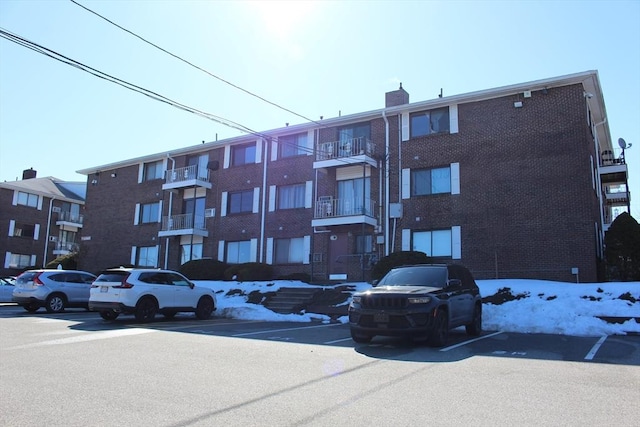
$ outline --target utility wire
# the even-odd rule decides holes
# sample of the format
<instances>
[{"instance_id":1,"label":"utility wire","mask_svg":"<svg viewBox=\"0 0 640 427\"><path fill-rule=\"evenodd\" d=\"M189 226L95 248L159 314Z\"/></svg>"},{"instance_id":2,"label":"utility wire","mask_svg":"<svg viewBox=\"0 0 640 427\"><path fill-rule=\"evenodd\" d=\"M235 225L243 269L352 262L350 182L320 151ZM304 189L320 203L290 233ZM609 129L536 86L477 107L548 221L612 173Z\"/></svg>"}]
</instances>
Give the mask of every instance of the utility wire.
<instances>
[{"instance_id":1,"label":"utility wire","mask_svg":"<svg viewBox=\"0 0 640 427\"><path fill-rule=\"evenodd\" d=\"M220 77L167 50L149 41L137 34L127 29L107 18L81 4L74 0L70 0L71 2L102 19L148 44L165 53L203 72L214 78L227 84L243 92L259 99L262 101L294 115L321 126L324 125L320 122L316 121L293 111L243 88Z\"/></svg>"}]
</instances>

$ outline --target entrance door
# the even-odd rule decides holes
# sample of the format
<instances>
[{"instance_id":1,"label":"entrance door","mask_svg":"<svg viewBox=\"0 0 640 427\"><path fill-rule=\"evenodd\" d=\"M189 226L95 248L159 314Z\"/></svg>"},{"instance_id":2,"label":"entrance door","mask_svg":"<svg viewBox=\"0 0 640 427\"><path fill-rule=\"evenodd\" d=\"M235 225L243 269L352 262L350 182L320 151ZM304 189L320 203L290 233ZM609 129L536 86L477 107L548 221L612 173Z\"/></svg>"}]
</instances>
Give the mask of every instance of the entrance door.
<instances>
[{"instance_id":1,"label":"entrance door","mask_svg":"<svg viewBox=\"0 0 640 427\"><path fill-rule=\"evenodd\" d=\"M349 260L347 247L348 237L347 233L330 233L329 254L329 275L343 275L345 280L348 270L348 262Z\"/></svg>"}]
</instances>

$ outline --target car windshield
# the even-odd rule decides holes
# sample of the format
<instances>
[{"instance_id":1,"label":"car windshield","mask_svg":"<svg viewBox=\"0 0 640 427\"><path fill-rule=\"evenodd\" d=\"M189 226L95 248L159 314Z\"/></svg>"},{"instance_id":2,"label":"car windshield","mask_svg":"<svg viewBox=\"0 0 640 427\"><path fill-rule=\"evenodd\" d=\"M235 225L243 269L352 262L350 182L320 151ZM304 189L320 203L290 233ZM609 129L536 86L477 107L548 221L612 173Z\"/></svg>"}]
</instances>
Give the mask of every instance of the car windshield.
<instances>
[{"instance_id":1,"label":"car windshield","mask_svg":"<svg viewBox=\"0 0 640 427\"><path fill-rule=\"evenodd\" d=\"M406 267L408 268L403 268L391 270L378 284L378 286L418 286L443 287L446 285L447 275L447 271L446 267Z\"/></svg>"},{"instance_id":2,"label":"car windshield","mask_svg":"<svg viewBox=\"0 0 640 427\"><path fill-rule=\"evenodd\" d=\"M98 276L95 282L121 282L124 278L128 276L129 273L125 271L113 271L111 272L104 272Z\"/></svg>"}]
</instances>

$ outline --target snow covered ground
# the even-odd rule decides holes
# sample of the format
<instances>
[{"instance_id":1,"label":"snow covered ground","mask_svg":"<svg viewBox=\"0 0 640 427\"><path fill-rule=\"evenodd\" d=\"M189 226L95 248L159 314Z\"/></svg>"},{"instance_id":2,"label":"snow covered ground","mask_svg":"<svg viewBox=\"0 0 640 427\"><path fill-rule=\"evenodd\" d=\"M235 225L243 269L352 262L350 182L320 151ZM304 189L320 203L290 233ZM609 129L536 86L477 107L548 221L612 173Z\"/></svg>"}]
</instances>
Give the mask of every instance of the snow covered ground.
<instances>
[{"instance_id":1,"label":"snow covered ground","mask_svg":"<svg viewBox=\"0 0 640 427\"><path fill-rule=\"evenodd\" d=\"M640 282L600 283L583 284L521 279L477 280L485 302L483 306L483 329L510 332L564 334L578 336L595 336L630 333L640 333L640 324L633 318L640 318ZM217 291L218 308L214 315L230 318L255 320L309 322L318 320L329 322L329 316L314 313L294 314L278 314L261 305L247 302L249 292L258 291L263 293L275 291L281 287L311 287L305 283L293 281L246 282L212 281L196 281L197 285L209 287ZM630 318L620 323L612 323L598 317ZM366 283L348 283L358 290L364 290L372 286ZM342 323L348 323L346 316L339 319ZM242 291L228 293L233 290Z\"/></svg>"}]
</instances>

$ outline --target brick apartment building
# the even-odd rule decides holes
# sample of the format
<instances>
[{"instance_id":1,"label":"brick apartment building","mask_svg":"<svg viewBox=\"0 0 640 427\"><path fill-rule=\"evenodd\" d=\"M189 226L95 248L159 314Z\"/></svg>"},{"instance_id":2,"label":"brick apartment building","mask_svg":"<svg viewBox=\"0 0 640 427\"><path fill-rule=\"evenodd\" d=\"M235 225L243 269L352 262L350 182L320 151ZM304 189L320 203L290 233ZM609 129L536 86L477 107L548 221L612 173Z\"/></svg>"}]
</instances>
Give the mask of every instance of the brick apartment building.
<instances>
[{"instance_id":1,"label":"brick apartment building","mask_svg":"<svg viewBox=\"0 0 640 427\"><path fill-rule=\"evenodd\" d=\"M587 72L413 103L404 88L385 94L385 108L222 140L126 160L79 171L87 177L86 212L80 256L81 268L91 271L124 264L175 269L190 259L211 258L233 263L258 262L272 264L279 275L308 272L315 281L367 280L375 259L400 250L422 250L438 262L466 264L478 278L536 278L567 281L599 281L605 231L617 213L627 209L629 193L626 183L627 167L619 151L612 143L597 71Z\"/></svg>"},{"instance_id":2,"label":"brick apartment building","mask_svg":"<svg viewBox=\"0 0 640 427\"><path fill-rule=\"evenodd\" d=\"M0 183L0 252L3 257L3 263L0 269L0 275L6 276L19 274L27 267L42 267L59 256L78 251L83 222L84 199L87 185L83 182L67 182L51 177L37 178L37 172L31 168L23 172L22 180Z\"/></svg>"}]
</instances>

